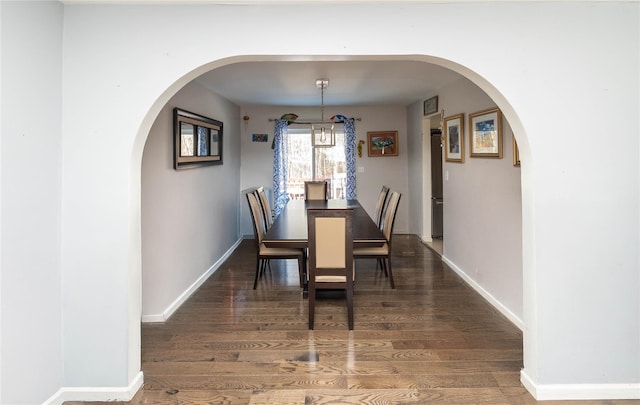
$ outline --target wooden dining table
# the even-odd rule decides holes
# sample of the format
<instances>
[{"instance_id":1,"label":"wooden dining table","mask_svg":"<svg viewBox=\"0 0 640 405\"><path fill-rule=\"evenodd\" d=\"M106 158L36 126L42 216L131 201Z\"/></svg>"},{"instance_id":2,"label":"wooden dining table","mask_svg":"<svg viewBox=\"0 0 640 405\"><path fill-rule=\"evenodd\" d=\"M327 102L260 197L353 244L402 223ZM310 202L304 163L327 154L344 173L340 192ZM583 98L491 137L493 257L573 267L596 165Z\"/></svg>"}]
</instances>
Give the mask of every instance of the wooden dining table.
<instances>
[{"instance_id":1,"label":"wooden dining table","mask_svg":"<svg viewBox=\"0 0 640 405\"><path fill-rule=\"evenodd\" d=\"M292 248L303 249L308 247L307 210L311 208L318 209L353 209L353 233L354 247L378 247L383 245L386 241L382 232L357 200L290 200L264 236L263 243L268 247ZM307 297L306 269L303 270L305 275L304 296Z\"/></svg>"},{"instance_id":2,"label":"wooden dining table","mask_svg":"<svg viewBox=\"0 0 640 405\"><path fill-rule=\"evenodd\" d=\"M353 231L354 247L378 247L383 245L386 241L381 231L357 200L290 200L264 236L263 243L268 247L297 248L306 248L308 244L307 215L307 209L353 209Z\"/></svg>"}]
</instances>

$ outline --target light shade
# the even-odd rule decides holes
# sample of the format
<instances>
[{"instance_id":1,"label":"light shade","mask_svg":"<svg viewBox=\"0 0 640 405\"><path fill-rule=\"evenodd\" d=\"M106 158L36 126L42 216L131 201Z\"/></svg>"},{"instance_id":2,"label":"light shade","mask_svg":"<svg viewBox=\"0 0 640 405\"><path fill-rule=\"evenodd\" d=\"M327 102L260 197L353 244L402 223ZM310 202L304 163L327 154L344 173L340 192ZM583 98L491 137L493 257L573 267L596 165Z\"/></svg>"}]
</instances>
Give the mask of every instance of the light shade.
<instances>
[{"instance_id":1,"label":"light shade","mask_svg":"<svg viewBox=\"0 0 640 405\"><path fill-rule=\"evenodd\" d=\"M311 128L312 146L315 147L331 147L335 146L336 142L335 125L332 123L326 123L322 123L312 124Z\"/></svg>"}]
</instances>

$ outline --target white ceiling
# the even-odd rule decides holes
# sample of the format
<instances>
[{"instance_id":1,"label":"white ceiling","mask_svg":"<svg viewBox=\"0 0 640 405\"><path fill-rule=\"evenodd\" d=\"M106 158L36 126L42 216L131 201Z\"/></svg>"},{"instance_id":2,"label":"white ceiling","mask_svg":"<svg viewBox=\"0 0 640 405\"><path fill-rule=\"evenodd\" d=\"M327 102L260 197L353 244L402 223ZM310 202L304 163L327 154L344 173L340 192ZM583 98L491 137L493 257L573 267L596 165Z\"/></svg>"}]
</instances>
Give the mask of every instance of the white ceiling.
<instances>
[{"instance_id":1,"label":"white ceiling","mask_svg":"<svg viewBox=\"0 0 640 405\"><path fill-rule=\"evenodd\" d=\"M300 61L244 62L227 65L207 72L195 80L220 95L239 105L255 104L281 106L316 106L320 104L321 90L316 87L315 80L321 78L329 79L329 85L324 94L324 101L326 106L405 105L424 100L436 94L444 85L459 79L460 75L446 68L424 62L395 60L379 61Z\"/></svg>"}]
</instances>

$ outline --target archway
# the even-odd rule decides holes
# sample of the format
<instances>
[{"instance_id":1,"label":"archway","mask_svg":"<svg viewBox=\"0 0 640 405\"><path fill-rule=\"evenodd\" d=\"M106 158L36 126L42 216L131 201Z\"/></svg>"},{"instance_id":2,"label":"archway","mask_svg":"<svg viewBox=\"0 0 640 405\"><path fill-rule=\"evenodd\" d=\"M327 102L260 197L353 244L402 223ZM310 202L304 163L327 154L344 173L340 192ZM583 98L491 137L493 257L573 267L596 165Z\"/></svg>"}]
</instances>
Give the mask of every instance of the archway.
<instances>
[{"instance_id":1,"label":"archway","mask_svg":"<svg viewBox=\"0 0 640 405\"><path fill-rule=\"evenodd\" d=\"M467 69L452 62L437 58L426 56L419 57L413 56L389 56L389 60L417 60L427 63L437 64L457 72L477 85L503 110L505 117L509 122L517 135L521 150L522 160L526 162L528 154L527 144L523 137L524 131L517 129L518 119L514 112L510 112L510 106L495 88L480 77ZM160 111L171 97L192 80L207 71L230 63L252 61L253 56L232 58L213 62L199 67L179 79L157 99L147 114L136 138L136 149L133 156L140 156L134 167L139 167L142 159L142 152L146 138L153 122ZM523 224L526 216L524 209L525 205L524 196L524 191L526 187L524 183L525 177L523 173ZM292 59L289 57L281 56L268 59L275 61ZM308 60L334 60L330 57L315 57ZM350 57L345 60L367 60L367 57ZM131 203L135 206L140 206L140 200ZM525 237L526 230L523 225L523 244ZM338 59L344 61L344 56ZM137 179L141 179L139 173ZM260 58L261 62L266 59ZM525 301L525 312L527 306Z\"/></svg>"}]
</instances>

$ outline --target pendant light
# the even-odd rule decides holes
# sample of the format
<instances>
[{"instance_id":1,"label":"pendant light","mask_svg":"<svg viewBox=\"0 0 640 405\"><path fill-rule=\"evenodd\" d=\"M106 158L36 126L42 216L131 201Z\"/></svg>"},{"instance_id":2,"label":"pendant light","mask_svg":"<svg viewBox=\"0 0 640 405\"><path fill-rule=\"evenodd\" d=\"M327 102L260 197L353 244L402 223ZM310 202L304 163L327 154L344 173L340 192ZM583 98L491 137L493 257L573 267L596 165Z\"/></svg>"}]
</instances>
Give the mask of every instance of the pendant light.
<instances>
[{"instance_id":1,"label":"pendant light","mask_svg":"<svg viewBox=\"0 0 640 405\"><path fill-rule=\"evenodd\" d=\"M332 147L336 145L335 126L334 122L325 122L324 117L324 89L328 87L329 81L328 79L316 79L316 87L321 89L321 123L312 123L311 128L312 143L313 147Z\"/></svg>"}]
</instances>

